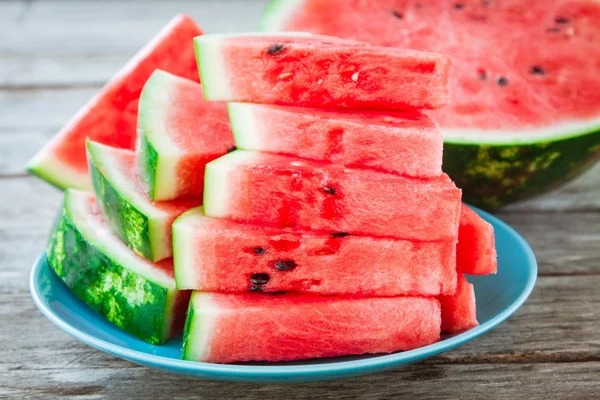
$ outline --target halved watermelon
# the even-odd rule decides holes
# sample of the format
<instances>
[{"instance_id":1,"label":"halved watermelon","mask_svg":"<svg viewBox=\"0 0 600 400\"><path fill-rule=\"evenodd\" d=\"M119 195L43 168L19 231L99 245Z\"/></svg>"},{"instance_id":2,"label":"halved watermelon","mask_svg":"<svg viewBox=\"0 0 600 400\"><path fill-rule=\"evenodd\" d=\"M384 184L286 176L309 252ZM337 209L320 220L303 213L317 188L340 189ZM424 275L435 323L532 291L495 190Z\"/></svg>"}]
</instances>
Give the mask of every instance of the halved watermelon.
<instances>
[{"instance_id":1,"label":"halved watermelon","mask_svg":"<svg viewBox=\"0 0 600 400\"><path fill-rule=\"evenodd\" d=\"M529 197L554 187L586 170L600 158L600 43L600 2L593 0L505 0L499 1L463 0L459 1L421 0L394 1L388 0L272 0L265 13L261 25L266 31L301 30L359 40L374 44L439 52L451 56L453 63L450 106L429 113L445 135L444 169L464 191L466 202L487 208L495 208L516 200Z\"/></svg>"},{"instance_id":2,"label":"halved watermelon","mask_svg":"<svg viewBox=\"0 0 600 400\"><path fill-rule=\"evenodd\" d=\"M233 219L237 221L283 227L294 227L329 232L343 232L364 235L421 240L457 240L461 203L461 193L446 175L426 180L406 177L364 169L348 169L338 165L266 153L237 150L209 163L206 167L204 202L204 210L207 216Z\"/></svg>"},{"instance_id":3,"label":"halved watermelon","mask_svg":"<svg viewBox=\"0 0 600 400\"><path fill-rule=\"evenodd\" d=\"M135 252L145 258L152 261L158 261L172 256L171 226L175 218L191 208L198 206L202 202L197 200L162 202L152 202L147 196L138 178L135 167L135 154L132 150L118 149L87 140L87 147L89 167L95 193L100 207L114 233Z\"/></svg>"},{"instance_id":4,"label":"halved watermelon","mask_svg":"<svg viewBox=\"0 0 600 400\"><path fill-rule=\"evenodd\" d=\"M210 100L235 101L317 107L381 109L436 108L445 105L448 99L448 79L451 65L448 57L438 54L372 46L360 42L346 41L332 37L302 33L267 35L242 33L225 35L204 35L194 40L198 59L198 64L206 98Z\"/></svg>"},{"instance_id":5,"label":"halved watermelon","mask_svg":"<svg viewBox=\"0 0 600 400\"><path fill-rule=\"evenodd\" d=\"M71 291L97 312L122 329L150 343L159 344L182 330L190 292L176 290L171 259L156 263L148 262L134 253L114 235L103 218L95 202L94 196L90 193L70 189L65 192L64 204L49 241L47 252L50 266Z\"/></svg>"},{"instance_id":6,"label":"halved watermelon","mask_svg":"<svg viewBox=\"0 0 600 400\"><path fill-rule=\"evenodd\" d=\"M311 159L328 161L351 167L367 167L417 177L433 177L441 175L443 136L427 116L416 111L400 112L391 112L334 110L242 103L229 103L229 114L237 148L242 149L287 154Z\"/></svg>"},{"instance_id":7,"label":"halved watermelon","mask_svg":"<svg viewBox=\"0 0 600 400\"><path fill-rule=\"evenodd\" d=\"M29 171L61 189L67 188L92 189L87 164L85 142L86 138L115 147L133 149L135 145L138 105L138 101L143 85L155 69L159 68L189 79L198 79L197 69L192 42L194 37L203 33L188 16L178 15L149 43L132 58L123 69L116 74L97 95L92 98L26 166Z\"/></svg>"},{"instance_id":8,"label":"halved watermelon","mask_svg":"<svg viewBox=\"0 0 600 400\"><path fill-rule=\"evenodd\" d=\"M249 361L279 361L369 353L388 353L400 350L409 350L436 342L440 336L440 306L436 298L410 297L361 298L329 297L292 294L270 295L253 293L245 294L232 294L193 292L184 333L183 358L187 360L221 363Z\"/></svg>"},{"instance_id":9,"label":"halved watermelon","mask_svg":"<svg viewBox=\"0 0 600 400\"><path fill-rule=\"evenodd\" d=\"M497 256L495 246L494 228L488 222L484 220L474 211L465 205L463 205L461 211L457 248L457 271L462 274L481 275L495 274L497 271Z\"/></svg>"},{"instance_id":10,"label":"halved watermelon","mask_svg":"<svg viewBox=\"0 0 600 400\"><path fill-rule=\"evenodd\" d=\"M146 187L148 195L155 201L170 200L181 198L202 198L204 182L204 168L206 163L224 154L234 146L234 142L227 113L226 105L221 103L210 103L204 100L202 86L198 83L178 77L157 69L149 79L144 87L139 101L138 140L137 152L140 175Z\"/></svg>"},{"instance_id":11,"label":"halved watermelon","mask_svg":"<svg viewBox=\"0 0 600 400\"><path fill-rule=\"evenodd\" d=\"M351 294L363 296L380 296L413 295L432 296L455 293L456 285L456 256L454 242L427 242L415 243L410 241L349 235L343 232L321 234L293 229L279 229L240 223L225 219L206 217L200 207L183 214L173 225L173 241L175 274L178 288L222 292L236 292L257 291L268 292L291 291L324 294Z\"/></svg>"},{"instance_id":12,"label":"halved watermelon","mask_svg":"<svg viewBox=\"0 0 600 400\"><path fill-rule=\"evenodd\" d=\"M476 300L473 285L467 281L463 275L459 273L458 278L456 292L450 295L439 296L441 307L441 313L442 317L441 328L442 332L455 333L470 329L478 325L476 314Z\"/></svg>"}]
</instances>

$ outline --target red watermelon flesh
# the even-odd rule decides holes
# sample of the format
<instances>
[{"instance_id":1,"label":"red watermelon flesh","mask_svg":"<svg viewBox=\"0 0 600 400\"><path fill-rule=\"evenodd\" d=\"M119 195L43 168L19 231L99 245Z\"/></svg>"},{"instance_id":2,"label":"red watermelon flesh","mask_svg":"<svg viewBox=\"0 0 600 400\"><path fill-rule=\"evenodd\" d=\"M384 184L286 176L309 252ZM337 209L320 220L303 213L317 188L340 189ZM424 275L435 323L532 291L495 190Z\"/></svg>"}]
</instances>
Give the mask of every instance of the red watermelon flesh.
<instances>
[{"instance_id":1,"label":"red watermelon flesh","mask_svg":"<svg viewBox=\"0 0 600 400\"><path fill-rule=\"evenodd\" d=\"M233 101L317 107L374 109L437 108L446 104L448 99L448 81L451 65L447 57L439 54L367 45L359 42L347 41L325 36L296 33L287 35L243 34L221 35L205 35L195 39L198 63L206 98L210 100Z\"/></svg>"},{"instance_id":2,"label":"red watermelon flesh","mask_svg":"<svg viewBox=\"0 0 600 400\"><path fill-rule=\"evenodd\" d=\"M222 292L244 292L251 291L274 292L284 291L307 292L318 294L348 294L364 296L380 296L413 295L432 296L455 293L456 285L456 259L454 242L419 242L349 235L343 232L324 234L292 229L282 229L239 223L226 219L205 217L201 207L185 213L173 224L173 239L175 272L178 288Z\"/></svg>"},{"instance_id":3,"label":"red watermelon flesh","mask_svg":"<svg viewBox=\"0 0 600 400\"><path fill-rule=\"evenodd\" d=\"M461 204L461 192L446 175L426 180L406 177L364 169L348 169L338 165L266 153L237 150L207 164L205 177L204 210L207 216L232 219L243 222L282 227L294 227L329 232L343 232L362 235L433 241L438 240L453 241L457 239Z\"/></svg>"},{"instance_id":4,"label":"red watermelon flesh","mask_svg":"<svg viewBox=\"0 0 600 400\"><path fill-rule=\"evenodd\" d=\"M467 281L463 275L458 274L457 288L455 294L449 295L439 296L441 307L441 313L442 317L441 330L448 333L455 333L470 329L478 325L476 314L476 300L473 285Z\"/></svg>"},{"instance_id":5,"label":"red watermelon flesh","mask_svg":"<svg viewBox=\"0 0 600 400\"><path fill-rule=\"evenodd\" d=\"M499 1L463 0L456 2L432 0L311 0L289 1L276 1L266 13L262 28L269 30L299 30L365 41L373 44L439 52L451 56L453 63L450 106L431 112L432 119L442 128L518 129L525 135L528 131L524 127L548 126L558 123L597 118L600 111L600 81L597 77L600 66L600 2L587 0L549 0L539 1L505 0Z\"/></svg>"},{"instance_id":6,"label":"red watermelon flesh","mask_svg":"<svg viewBox=\"0 0 600 400\"><path fill-rule=\"evenodd\" d=\"M311 159L327 161L351 167L366 167L388 172L418 177L435 177L441 175L443 137L428 117L418 111L392 112L334 110L242 103L229 103L229 113L237 148L286 154Z\"/></svg>"},{"instance_id":7,"label":"red watermelon flesh","mask_svg":"<svg viewBox=\"0 0 600 400\"><path fill-rule=\"evenodd\" d=\"M201 198L203 193L204 169L206 163L224 154L234 146L225 103L207 102L204 98L201 84L173 75L161 70L156 70L148 80L143 89L139 102L138 145L137 152L140 175L146 187L148 195L155 201L171 200L185 198Z\"/></svg>"},{"instance_id":8,"label":"red watermelon flesh","mask_svg":"<svg viewBox=\"0 0 600 400\"><path fill-rule=\"evenodd\" d=\"M189 360L218 363L253 361L280 361L370 353L388 353L401 350L408 350L434 343L440 339L440 306L436 298L410 297L366 298L329 297L290 294L273 295L255 294L232 294L193 292L184 335L183 358Z\"/></svg>"},{"instance_id":9,"label":"red watermelon flesh","mask_svg":"<svg viewBox=\"0 0 600 400\"><path fill-rule=\"evenodd\" d=\"M58 187L63 188L71 187L85 189L91 189L91 183L88 172L85 143L86 138L114 147L133 149L135 144L137 123L138 101L143 85L155 69L159 68L185 78L198 80L197 69L192 42L193 38L203 33L188 16L178 15L150 42L132 58L124 68L115 75L97 95L92 98L28 164L28 169L32 172Z\"/></svg>"},{"instance_id":10,"label":"red watermelon flesh","mask_svg":"<svg viewBox=\"0 0 600 400\"><path fill-rule=\"evenodd\" d=\"M495 246L494 230L491 224L484 220L474 211L463 204L461 211L457 249L457 271L463 274L480 275L495 274L497 271L497 258Z\"/></svg>"}]
</instances>

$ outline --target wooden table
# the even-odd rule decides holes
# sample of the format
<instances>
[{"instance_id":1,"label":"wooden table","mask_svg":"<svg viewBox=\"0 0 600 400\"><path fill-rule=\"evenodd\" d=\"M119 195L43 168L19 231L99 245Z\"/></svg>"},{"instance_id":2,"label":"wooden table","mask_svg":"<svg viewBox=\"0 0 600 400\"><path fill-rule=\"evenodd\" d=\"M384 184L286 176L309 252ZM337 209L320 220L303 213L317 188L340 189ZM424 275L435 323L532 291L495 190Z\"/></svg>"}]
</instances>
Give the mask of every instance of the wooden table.
<instances>
[{"instance_id":1,"label":"wooden table","mask_svg":"<svg viewBox=\"0 0 600 400\"><path fill-rule=\"evenodd\" d=\"M35 307L28 293L28 277L33 260L43 251L50 226L61 202L61 193L23 171L24 164L103 83L176 12L188 12L208 31L250 31L256 26L264 0L156 1L133 2L85 1L6 1L0 2L0 264L0 398L162 398L251 399L255 398L334 399L453 398L600 399L600 166L561 189L537 199L509 207L497 214L527 237L538 257L540 272L538 283L530 299L513 317L492 332L457 349L420 364L387 372L348 380L308 384L276 385L210 382L168 374L123 361L82 344L49 323Z\"/></svg>"}]
</instances>

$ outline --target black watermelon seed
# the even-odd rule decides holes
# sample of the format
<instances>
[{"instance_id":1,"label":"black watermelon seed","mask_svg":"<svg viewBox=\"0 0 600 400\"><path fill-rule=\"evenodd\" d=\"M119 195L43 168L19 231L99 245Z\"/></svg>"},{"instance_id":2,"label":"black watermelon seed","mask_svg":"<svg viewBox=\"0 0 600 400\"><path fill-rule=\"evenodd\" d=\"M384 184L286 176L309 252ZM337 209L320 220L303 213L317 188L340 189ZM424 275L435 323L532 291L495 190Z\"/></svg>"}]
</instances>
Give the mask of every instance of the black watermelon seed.
<instances>
[{"instance_id":1,"label":"black watermelon seed","mask_svg":"<svg viewBox=\"0 0 600 400\"><path fill-rule=\"evenodd\" d=\"M270 295L274 295L274 296L278 295L282 295L288 293L285 291L277 291L273 292L266 292L266 294Z\"/></svg>"},{"instance_id":2,"label":"black watermelon seed","mask_svg":"<svg viewBox=\"0 0 600 400\"><path fill-rule=\"evenodd\" d=\"M565 24L569 23L569 19L564 17L563 17L560 16L555 18L555 22L558 24Z\"/></svg>"},{"instance_id":3,"label":"black watermelon seed","mask_svg":"<svg viewBox=\"0 0 600 400\"><path fill-rule=\"evenodd\" d=\"M330 235L333 238L341 238L349 236L350 234L346 232L331 232Z\"/></svg>"},{"instance_id":4,"label":"black watermelon seed","mask_svg":"<svg viewBox=\"0 0 600 400\"><path fill-rule=\"evenodd\" d=\"M530 68L529 72L534 75L543 75L545 74L545 70L541 67L537 65L535 65Z\"/></svg>"},{"instance_id":5,"label":"black watermelon seed","mask_svg":"<svg viewBox=\"0 0 600 400\"><path fill-rule=\"evenodd\" d=\"M331 195L335 195L337 193L334 187L324 186L323 189L324 192Z\"/></svg>"},{"instance_id":6,"label":"black watermelon seed","mask_svg":"<svg viewBox=\"0 0 600 400\"><path fill-rule=\"evenodd\" d=\"M238 148L235 146L231 146L233 147L229 147L227 150L227 153L230 153L236 150Z\"/></svg>"},{"instance_id":7,"label":"black watermelon seed","mask_svg":"<svg viewBox=\"0 0 600 400\"><path fill-rule=\"evenodd\" d=\"M455 9L460 10L464 8L464 4L460 3L455 3L454 6Z\"/></svg>"},{"instance_id":8,"label":"black watermelon seed","mask_svg":"<svg viewBox=\"0 0 600 400\"><path fill-rule=\"evenodd\" d=\"M549 28L548 27L547 32L556 33L561 32L561 29L556 27L552 27L554 28Z\"/></svg>"},{"instance_id":9,"label":"black watermelon seed","mask_svg":"<svg viewBox=\"0 0 600 400\"><path fill-rule=\"evenodd\" d=\"M508 85L508 79L504 77L499 77L497 81L497 84L500 86L504 86Z\"/></svg>"},{"instance_id":10,"label":"black watermelon seed","mask_svg":"<svg viewBox=\"0 0 600 400\"><path fill-rule=\"evenodd\" d=\"M287 259L285 260L279 260L275 261L274 265L276 270L281 271L288 271L294 269L297 265L295 261L293 260Z\"/></svg>"},{"instance_id":11,"label":"black watermelon seed","mask_svg":"<svg viewBox=\"0 0 600 400\"><path fill-rule=\"evenodd\" d=\"M283 53L285 50L285 44L279 44L279 43L271 46L267 49L267 53L270 55L275 55Z\"/></svg>"},{"instance_id":12,"label":"black watermelon seed","mask_svg":"<svg viewBox=\"0 0 600 400\"><path fill-rule=\"evenodd\" d=\"M259 255L261 255L265 253L266 251L266 249L262 247L254 247L252 250L254 254Z\"/></svg>"},{"instance_id":13,"label":"black watermelon seed","mask_svg":"<svg viewBox=\"0 0 600 400\"><path fill-rule=\"evenodd\" d=\"M261 286L259 285L250 285L248 289L249 292L262 292L263 290Z\"/></svg>"},{"instance_id":14,"label":"black watermelon seed","mask_svg":"<svg viewBox=\"0 0 600 400\"><path fill-rule=\"evenodd\" d=\"M401 13L395 10L393 10L392 13L395 17L399 19L403 19L404 17L405 16Z\"/></svg>"},{"instance_id":15,"label":"black watermelon seed","mask_svg":"<svg viewBox=\"0 0 600 400\"><path fill-rule=\"evenodd\" d=\"M266 284L270 280L270 276L268 274L264 273L254 273L256 274L251 275L250 280L251 284L254 285L262 285Z\"/></svg>"}]
</instances>

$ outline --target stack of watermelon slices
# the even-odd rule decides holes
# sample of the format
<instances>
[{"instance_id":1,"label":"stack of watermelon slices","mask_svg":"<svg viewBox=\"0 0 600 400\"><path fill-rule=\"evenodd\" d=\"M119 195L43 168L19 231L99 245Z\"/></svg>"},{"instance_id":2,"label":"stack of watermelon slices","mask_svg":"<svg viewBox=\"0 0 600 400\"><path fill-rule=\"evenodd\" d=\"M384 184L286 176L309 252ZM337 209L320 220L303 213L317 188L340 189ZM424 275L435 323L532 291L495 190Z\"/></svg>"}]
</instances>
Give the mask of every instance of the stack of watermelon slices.
<instances>
[{"instance_id":1,"label":"stack of watermelon slices","mask_svg":"<svg viewBox=\"0 0 600 400\"><path fill-rule=\"evenodd\" d=\"M369 46L359 42L299 33L270 36L256 34L199 36L194 40L202 84L186 79L192 38L202 32L188 17L178 17L121 73L35 159L54 160L72 144L73 159L62 158L62 167L53 161L50 170L38 169L39 174L76 171L78 179L68 182L63 207L48 244L48 260L53 270L77 296L110 321L143 340L158 345L181 331L185 319L183 358L207 362L275 361L407 350L439 341L441 331L454 333L476 326L474 290L462 274L493 274L496 269L493 228L461 203L461 193L441 170L442 136L421 110L440 107L447 102L448 58L435 54ZM100 129L83 134L87 121L103 121ZM136 112L134 118L119 105L126 100ZM89 180L95 194L78 190ZM64 162L86 158L86 167ZM143 89L126 88L144 81ZM136 142L135 151L124 143ZM164 66L175 74L155 69Z\"/></svg>"}]
</instances>

